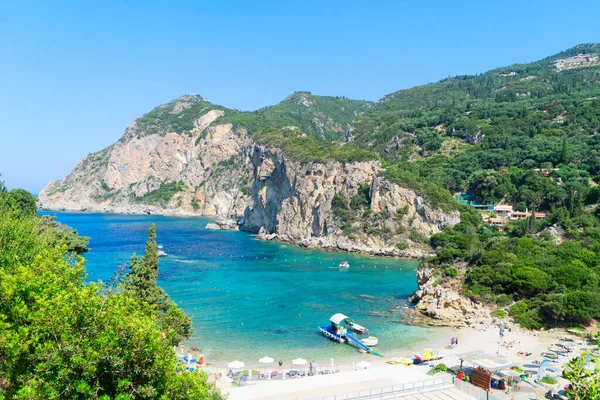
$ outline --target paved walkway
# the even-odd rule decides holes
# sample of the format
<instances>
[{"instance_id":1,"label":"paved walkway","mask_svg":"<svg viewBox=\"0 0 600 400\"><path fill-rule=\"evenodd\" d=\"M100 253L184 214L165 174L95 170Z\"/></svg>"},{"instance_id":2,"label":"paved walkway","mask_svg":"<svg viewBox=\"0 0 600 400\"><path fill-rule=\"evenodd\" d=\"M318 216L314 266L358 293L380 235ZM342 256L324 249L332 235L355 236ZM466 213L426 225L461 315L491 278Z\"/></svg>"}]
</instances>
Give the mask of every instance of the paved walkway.
<instances>
[{"instance_id":1,"label":"paved walkway","mask_svg":"<svg viewBox=\"0 0 600 400\"><path fill-rule=\"evenodd\" d=\"M322 397L372 388L388 387L394 385L423 380L428 380L434 378L424 373L428 371L428 367L415 366L411 367L385 365L357 371L348 371L330 375L321 375L310 377L289 379L280 381L255 381L247 386L225 390L225 392L229 392L229 400L285 400L289 399L293 400Z\"/></svg>"},{"instance_id":2,"label":"paved walkway","mask_svg":"<svg viewBox=\"0 0 600 400\"><path fill-rule=\"evenodd\" d=\"M399 398L402 400L476 400L476 398L455 388L445 389L429 392L408 395Z\"/></svg>"}]
</instances>

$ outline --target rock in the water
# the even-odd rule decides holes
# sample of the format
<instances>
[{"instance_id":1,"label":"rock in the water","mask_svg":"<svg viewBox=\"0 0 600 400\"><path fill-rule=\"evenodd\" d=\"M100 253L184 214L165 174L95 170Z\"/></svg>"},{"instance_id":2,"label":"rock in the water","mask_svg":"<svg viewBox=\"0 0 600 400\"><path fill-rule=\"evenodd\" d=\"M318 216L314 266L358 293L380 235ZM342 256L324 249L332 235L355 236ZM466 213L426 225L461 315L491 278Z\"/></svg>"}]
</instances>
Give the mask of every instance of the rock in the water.
<instances>
[{"instance_id":1,"label":"rock in the water","mask_svg":"<svg viewBox=\"0 0 600 400\"><path fill-rule=\"evenodd\" d=\"M236 220L219 216L216 219L216 223L221 229L226 230L239 230L239 226Z\"/></svg>"},{"instance_id":2,"label":"rock in the water","mask_svg":"<svg viewBox=\"0 0 600 400\"><path fill-rule=\"evenodd\" d=\"M205 225L205 230L221 230L221 228L218 224L214 223L209 223Z\"/></svg>"}]
</instances>

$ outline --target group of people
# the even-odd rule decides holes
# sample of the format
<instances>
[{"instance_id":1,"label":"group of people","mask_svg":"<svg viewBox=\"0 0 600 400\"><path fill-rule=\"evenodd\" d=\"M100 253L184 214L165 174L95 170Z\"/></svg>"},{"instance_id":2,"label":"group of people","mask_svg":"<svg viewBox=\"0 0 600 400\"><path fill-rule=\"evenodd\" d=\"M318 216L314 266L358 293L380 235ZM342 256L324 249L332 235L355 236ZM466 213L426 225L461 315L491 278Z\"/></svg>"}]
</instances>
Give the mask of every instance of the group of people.
<instances>
[{"instance_id":1,"label":"group of people","mask_svg":"<svg viewBox=\"0 0 600 400\"><path fill-rule=\"evenodd\" d=\"M452 347L452 348L458 345L458 338L456 337L452 337L450 340L450 347Z\"/></svg>"}]
</instances>

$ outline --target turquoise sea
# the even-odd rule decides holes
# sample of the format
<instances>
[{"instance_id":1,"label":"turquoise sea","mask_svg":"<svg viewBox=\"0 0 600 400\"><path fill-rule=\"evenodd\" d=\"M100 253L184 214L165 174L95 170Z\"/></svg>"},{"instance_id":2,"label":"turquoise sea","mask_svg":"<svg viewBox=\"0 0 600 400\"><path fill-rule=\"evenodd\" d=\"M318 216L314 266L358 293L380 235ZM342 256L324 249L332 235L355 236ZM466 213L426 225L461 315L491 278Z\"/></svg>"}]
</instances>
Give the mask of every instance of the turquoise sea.
<instances>
[{"instance_id":1,"label":"turquoise sea","mask_svg":"<svg viewBox=\"0 0 600 400\"><path fill-rule=\"evenodd\" d=\"M148 228L151 223L156 223L158 241L169 256L160 259L159 283L182 308L193 317L195 333L187 344L201 348L207 359L216 362L237 359L249 361L268 355L276 359L290 360L299 357L322 360L353 356L358 353L349 346L332 342L319 335L317 325L326 324L333 313L342 312L370 329L370 333L379 338L379 351L384 354L392 350L416 348L441 337L443 330L403 324L405 299L416 289L415 261L305 249L293 245L255 240L253 235L242 232L203 230L208 218L194 218L87 213L43 212L57 216L57 220L78 230L80 234L91 237L91 251L86 255L88 280L109 280L117 268L130 258L132 253L143 254ZM346 259L350 264L350 269L342 272L337 266Z\"/></svg>"}]
</instances>

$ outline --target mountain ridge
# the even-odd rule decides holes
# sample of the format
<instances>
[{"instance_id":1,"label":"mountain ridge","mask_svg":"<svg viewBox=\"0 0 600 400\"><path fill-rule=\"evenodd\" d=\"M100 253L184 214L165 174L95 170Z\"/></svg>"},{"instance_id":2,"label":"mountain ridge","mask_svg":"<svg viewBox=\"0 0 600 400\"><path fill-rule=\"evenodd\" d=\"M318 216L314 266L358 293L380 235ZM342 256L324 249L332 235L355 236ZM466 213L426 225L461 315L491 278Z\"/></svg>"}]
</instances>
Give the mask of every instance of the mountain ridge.
<instances>
[{"instance_id":1,"label":"mountain ridge","mask_svg":"<svg viewBox=\"0 0 600 400\"><path fill-rule=\"evenodd\" d=\"M492 168L498 170L506 166L555 161L560 158L560 145L552 138L566 136L567 145L587 160L593 155L583 147L590 146L595 122L593 111L597 105L593 100L584 100L597 92L600 76L596 54L599 50L598 45L587 44L577 46L536 62L497 68L482 74L449 78L430 84L391 93L375 103L332 96L317 96L305 91L293 92L277 104L254 111L240 111L213 104L200 95L184 95L157 107L133 121L117 143L84 158L67 178L49 184L39 195L42 207L175 214L198 214L240 217L259 208L266 210L248 229L256 233L263 222L267 234L278 234L280 211L296 202L303 205L296 223L304 229L292 235L291 241L302 242L315 237L307 222L318 220L317 236L339 234L352 243L359 235L358 244L343 247L368 248L367 242L377 243L373 252L385 247L388 254L404 254L407 248L427 251L426 237L457 222L456 211L461 208L451 196L457 192L472 191L481 198L479 186L473 182L478 171ZM384 194L380 190L403 193L392 208L373 218L373 199ZM535 203L530 194L512 195L518 208L545 208L545 203ZM351 177L358 171L367 172L360 183ZM410 209L408 219L397 215L405 205ZM580 128L570 133L577 126L568 119L571 114ZM536 146L547 151L534 156ZM366 187L371 188L365 197L359 193ZM425 216L438 209L435 219ZM345 200L332 204L338 194ZM590 119L578 115L592 112ZM273 200L278 205L265 207Z\"/></svg>"}]
</instances>

